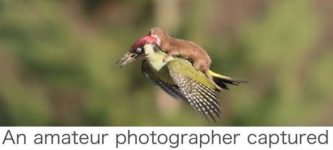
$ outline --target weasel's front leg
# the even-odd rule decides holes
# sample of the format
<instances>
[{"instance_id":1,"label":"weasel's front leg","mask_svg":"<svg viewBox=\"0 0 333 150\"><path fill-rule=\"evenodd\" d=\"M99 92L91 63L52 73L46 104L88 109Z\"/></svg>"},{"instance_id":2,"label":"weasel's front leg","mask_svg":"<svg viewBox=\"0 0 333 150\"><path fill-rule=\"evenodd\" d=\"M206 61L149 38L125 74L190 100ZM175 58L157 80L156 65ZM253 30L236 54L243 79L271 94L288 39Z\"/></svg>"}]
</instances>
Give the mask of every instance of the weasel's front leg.
<instances>
[{"instance_id":1,"label":"weasel's front leg","mask_svg":"<svg viewBox=\"0 0 333 150\"><path fill-rule=\"evenodd\" d=\"M176 56L180 54L176 51L172 50L168 50L166 55L163 59L163 62L167 62L171 60L169 59L172 59L173 56Z\"/></svg>"}]
</instances>

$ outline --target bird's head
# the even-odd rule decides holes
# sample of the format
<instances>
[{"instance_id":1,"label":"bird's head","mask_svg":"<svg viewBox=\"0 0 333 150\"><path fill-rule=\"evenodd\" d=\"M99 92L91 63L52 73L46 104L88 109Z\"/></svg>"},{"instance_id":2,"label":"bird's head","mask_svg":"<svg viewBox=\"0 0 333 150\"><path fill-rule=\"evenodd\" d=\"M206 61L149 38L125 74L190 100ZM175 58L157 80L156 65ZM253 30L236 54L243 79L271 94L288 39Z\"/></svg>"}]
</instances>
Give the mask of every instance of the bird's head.
<instances>
[{"instance_id":1,"label":"bird's head","mask_svg":"<svg viewBox=\"0 0 333 150\"><path fill-rule=\"evenodd\" d=\"M145 58L148 55L156 51L158 39L156 37L149 35L147 35L143 37L134 42L130 49L118 62L122 66L123 66L136 60L139 59Z\"/></svg>"}]
</instances>

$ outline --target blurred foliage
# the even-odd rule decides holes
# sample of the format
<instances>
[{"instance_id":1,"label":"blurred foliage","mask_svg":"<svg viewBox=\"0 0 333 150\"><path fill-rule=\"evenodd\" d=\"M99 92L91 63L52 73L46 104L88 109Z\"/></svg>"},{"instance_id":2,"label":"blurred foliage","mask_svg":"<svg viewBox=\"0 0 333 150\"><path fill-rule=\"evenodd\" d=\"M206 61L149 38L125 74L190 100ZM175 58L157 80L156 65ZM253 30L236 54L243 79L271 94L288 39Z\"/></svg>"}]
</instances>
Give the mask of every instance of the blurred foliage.
<instances>
[{"instance_id":1,"label":"blurred foliage","mask_svg":"<svg viewBox=\"0 0 333 150\"><path fill-rule=\"evenodd\" d=\"M134 63L122 69L114 64L128 49L135 39L147 33L149 29L157 24L163 26L163 12L156 10L159 0L114 0L110 1L102 0L35 1L1 0L0 6L0 125L208 125L190 107L183 104L171 114L165 115L157 105L155 88L149 80L145 79L141 73L140 63ZM251 1L239 0L212 0L206 1L184 0L173 0L179 12L173 23L177 23L171 34L181 38L192 40L206 48L213 58L213 70L238 78L250 80L250 84L232 88L232 90L220 93L224 116L218 124L223 125L332 125L333 108L333 83L331 79L333 72L333 41L333 2L316 0L283 0L275 1L255 0Z\"/></svg>"}]
</instances>

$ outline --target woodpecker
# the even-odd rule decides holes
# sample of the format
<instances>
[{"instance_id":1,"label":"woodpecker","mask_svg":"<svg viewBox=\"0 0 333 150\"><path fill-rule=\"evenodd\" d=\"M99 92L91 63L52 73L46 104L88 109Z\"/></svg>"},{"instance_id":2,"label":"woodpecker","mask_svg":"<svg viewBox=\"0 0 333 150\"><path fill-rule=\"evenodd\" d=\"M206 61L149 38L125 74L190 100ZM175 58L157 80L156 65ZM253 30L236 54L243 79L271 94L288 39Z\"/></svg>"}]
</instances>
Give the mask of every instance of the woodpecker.
<instances>
[{"instance_id":1,"label":"woodpecker","mask_svg":"<svg viewBox=\"0 0 333 150\"><path fill-rule=\"evenodd\" d=\"M207 119L212 119L214 122L221 117L221 109L216 92L220 91L217 85L227 89L227 84L237 85L241 82L231 78L209 71L214 80L210 80L203 72L197 70L189 60L171 56L167 60L163 60L167 55L156 43L156 38L148 35L138 40L132 45L130 49L118 62L120 62L122 66L139 59L143 59L141 67L144 76L148 78L163 89L167 93L175 98L179 98L190 104L193 108Z\"/></svg>"}]
</instances>

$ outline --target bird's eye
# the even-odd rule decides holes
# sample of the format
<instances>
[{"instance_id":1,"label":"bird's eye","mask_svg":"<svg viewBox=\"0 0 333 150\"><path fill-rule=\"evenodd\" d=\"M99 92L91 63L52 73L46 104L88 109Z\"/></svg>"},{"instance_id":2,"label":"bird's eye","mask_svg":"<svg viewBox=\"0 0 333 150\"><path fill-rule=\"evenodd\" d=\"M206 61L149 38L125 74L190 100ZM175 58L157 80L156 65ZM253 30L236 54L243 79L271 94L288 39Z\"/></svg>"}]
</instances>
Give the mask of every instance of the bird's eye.
<instances>
[{"instance_id":1,"label":"bird's eye","mask_svg":"<svg viewBox=\"0 0 333 150\"><path fill-rule=\"evenodd\" d=\"M142 48L137 48L136 51L138 53L140 53L142 50Z\"/></svg>"}]
</instances>

